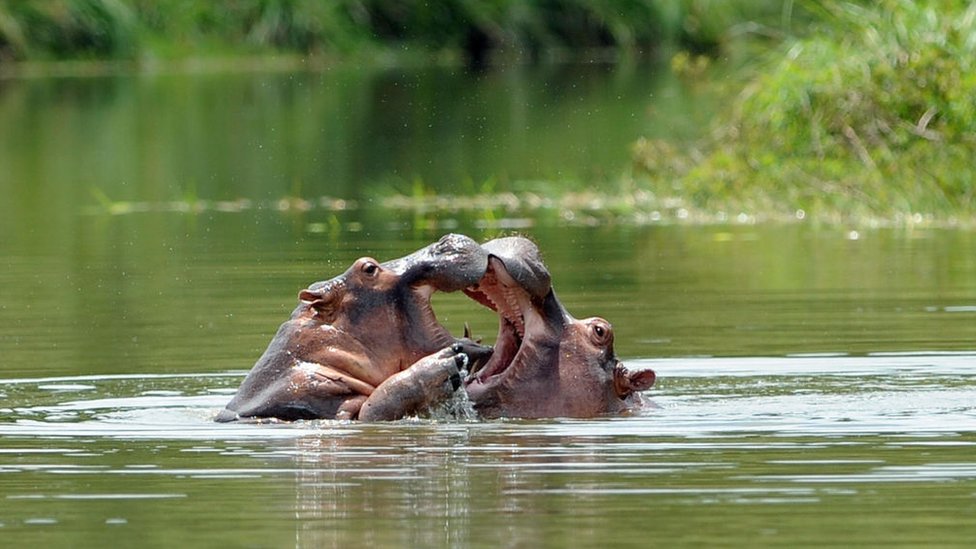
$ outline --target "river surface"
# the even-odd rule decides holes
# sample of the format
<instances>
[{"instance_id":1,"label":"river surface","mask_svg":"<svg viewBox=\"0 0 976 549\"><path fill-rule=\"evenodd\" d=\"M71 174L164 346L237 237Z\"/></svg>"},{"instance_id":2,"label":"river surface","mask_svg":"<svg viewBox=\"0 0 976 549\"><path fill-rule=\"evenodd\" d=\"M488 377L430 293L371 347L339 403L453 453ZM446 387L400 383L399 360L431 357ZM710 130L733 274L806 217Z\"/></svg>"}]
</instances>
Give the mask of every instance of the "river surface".
<instances>
[{"instance_id":1,"label":"river surface","mask_svg":"<svg viewBox=\"0 0 976 549\"><path fill-rule=\"evenodd\" d=\"M0 81L0 438L0 538L4 546L501 547L868 545L970 547L976 538L976 235L962 230L791 225L577 224L557 215L538 220L450 211L431 219L369 207L372 198L421 178L429 188L477 191L563 177L601 185L626 166L628 144L641 135L694 134L695 91L641 68L580 67L468 75L449 69L327 73L228 73ZM519 226L544 252L561 299L575 317L602 315L614 324L617 352L627 363L654 367L659 377L639 414L584 420L473 420L445 413L386 424L310 422L229 425L212 422L295 304L300 288L341 273L356 257L397 258L453 230L481 240L508 233L504 226ZM456 334L466 322L490 343L497 327L491 314L460 295L437 295L437 317Z\"/></svg>"}]
</instances>

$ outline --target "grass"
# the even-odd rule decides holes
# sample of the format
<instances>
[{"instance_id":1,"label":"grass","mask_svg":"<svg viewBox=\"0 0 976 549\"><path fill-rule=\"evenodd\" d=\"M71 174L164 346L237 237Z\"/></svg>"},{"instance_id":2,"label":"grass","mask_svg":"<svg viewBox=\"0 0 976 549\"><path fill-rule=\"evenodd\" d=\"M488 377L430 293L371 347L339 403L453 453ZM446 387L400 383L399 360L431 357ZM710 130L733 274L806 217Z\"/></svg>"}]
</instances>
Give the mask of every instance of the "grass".
<instances>
[{"instance_id":1,"label":"grass","mask_svg":"<svg viewBox=\"0 0 976 549\"><path fill-rule=\"evenodd\" d=\"M778 212L802 211L819 218L931 218L971 220L976 211L973 160L976 156L976 4L961 2L915 2L907 0L886 0L867 6L828 1L820 6L821 25L805 38L787 40L744 87L726 116L718 122L710 137L688 150L678 150L668 142L642 140L634 145L635 172L646 188L662 196L683 196L694 208Z\"/></svg>"}]
</instances>

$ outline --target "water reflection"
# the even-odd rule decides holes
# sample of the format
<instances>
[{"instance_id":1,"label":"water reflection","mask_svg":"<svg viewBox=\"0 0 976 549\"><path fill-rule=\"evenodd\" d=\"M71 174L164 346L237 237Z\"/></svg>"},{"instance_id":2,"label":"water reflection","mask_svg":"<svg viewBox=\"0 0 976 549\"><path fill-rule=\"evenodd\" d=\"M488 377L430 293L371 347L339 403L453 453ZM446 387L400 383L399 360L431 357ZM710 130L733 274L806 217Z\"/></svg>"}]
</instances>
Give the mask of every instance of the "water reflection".
<instances>
[{"instance_id":1,"label":"water reflection","mask_svg":"<svg viewBox=\"0 0 976 549\"><path fill-rule=\"evenodd\" d=\"M465 444L464 433L442 433L435 428L413 429L409 436L396 431L359 433L337 438L304 437L296 440L296 461L300 469L296 482L296 509L299 545L341 547L362 544L390 546L457 546L470 526L467 520L473 498L463 453L451 450L456 446Z\"/></svg>"},{"instance_id":2,"label":"water reflection","mask_svg":"<svg viewBox=\"0 0 976 549\"><path fill-rule=\"evenodd\" d=\"M350 67L318 72L275 73L151 74L97 78L54 78L8 82L0 91L0 125L23 130L0 142L0 187L10 186L17 210L31 212L57 205L59 210L90 200L91 186L118 200L168 201L189 198L275 200L284 195L370 198L363 190L391 185L409 187L415 177L437 189L477 190L490 181L505 185L524 180L606 181L629 163L629 144L642 134L698 135L706 109L692 90L684 90L670 72L655 66L560 65L547 67L516 67L477 75L449 67L366 70ZM647 109L652 97L662 107L652 118ZM38 185L15 185L24 179Z\"/></svg>"}]
</instances>

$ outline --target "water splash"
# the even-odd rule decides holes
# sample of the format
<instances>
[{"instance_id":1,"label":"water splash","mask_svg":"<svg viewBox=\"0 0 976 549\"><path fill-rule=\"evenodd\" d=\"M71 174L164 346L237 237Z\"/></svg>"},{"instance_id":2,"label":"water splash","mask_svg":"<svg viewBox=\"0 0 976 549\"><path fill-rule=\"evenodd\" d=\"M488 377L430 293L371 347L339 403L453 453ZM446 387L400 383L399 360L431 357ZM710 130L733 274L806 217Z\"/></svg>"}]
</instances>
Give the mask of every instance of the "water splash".
<instances>
[{"instance_id":1,"label":"water splash","mask_svg":"<svg viewBox=\"0 0 976 549\"><path fill-rule=\"evenodd\" d=\"M476 421L479 417L467 395L466 391L462 389L457 389L450 398L433 408L425 417L437 421Z\"/></svg>"}]
</instances>

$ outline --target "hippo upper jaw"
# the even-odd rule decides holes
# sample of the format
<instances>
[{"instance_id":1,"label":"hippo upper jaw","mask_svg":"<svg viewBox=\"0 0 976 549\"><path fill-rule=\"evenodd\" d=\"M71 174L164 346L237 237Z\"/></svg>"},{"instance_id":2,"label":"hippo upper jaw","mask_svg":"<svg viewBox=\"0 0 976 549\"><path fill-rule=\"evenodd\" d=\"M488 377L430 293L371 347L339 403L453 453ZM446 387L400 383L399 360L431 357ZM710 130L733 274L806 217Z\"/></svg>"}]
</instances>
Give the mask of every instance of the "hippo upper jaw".
<instances>
[{"instance_id":1,"label":"hippo upper jaw","mask_svg":"<svg viewBox=\"0 0 976 549\"><path fill-rule=\"evenodd\" d=\"M503 262L490 255L486 274L477 286L465 289L468 296L498 313L499 317L499 329L493 353L483 366L472 369L464 384L470 399L477 404L485 406L494 399L497 393L505 390L506 385L521 382L530 377L539 377L546 374L542 369L544 350L559 339L558 328L562 325L548 320L527 291L511 276Z\"/></svg>"},{"instance_id":2,"label":"hippo upper jaw","mask_svg":"<svg viewBox=\"0 0 976 549\"><path fill-rule=\"evenodd\" d=\"M479 244L469 237L457 234L447 234L434 243L404 257L386 262L381 266L400 277L405 284L413 286L426 286L438 291L451 292L460 290L478 283L486 271L488 260L488 254Z\"/></svg>"},{"instance_id":3,"label":"hippo upper jaw","mask_svg":"<svg viewBox=\"0 0 976 549\"><path fill-rule=\"evenodd\" d=\"M477 283L483 276L487 268L488 258L487 252L471 238L457 234L447 234L434 243L407 256L384 263L382 267L399 276L404 298L394 298L404 309L406 316L405 346L409 349L419 350L427 354L451 344L455 340L450 333L438 320L431 304L431 297L436 291L447 292L458 291ZM384 345L384 341L376 341L380 345ZM382 338L388 337L380 331ZM417 358L412 356L411 362Z\"/></svg>"}]
</instances>

